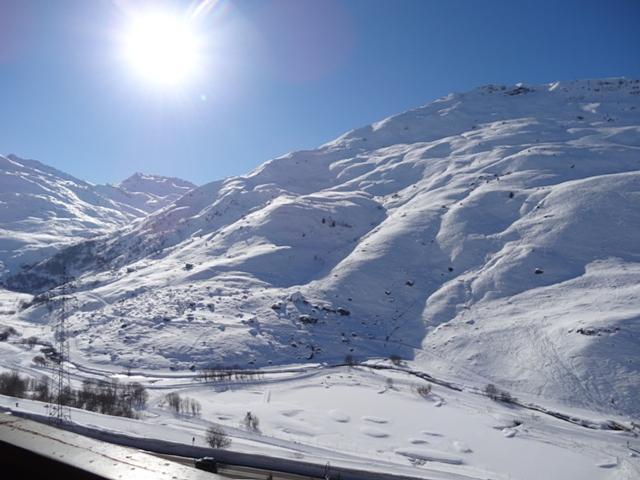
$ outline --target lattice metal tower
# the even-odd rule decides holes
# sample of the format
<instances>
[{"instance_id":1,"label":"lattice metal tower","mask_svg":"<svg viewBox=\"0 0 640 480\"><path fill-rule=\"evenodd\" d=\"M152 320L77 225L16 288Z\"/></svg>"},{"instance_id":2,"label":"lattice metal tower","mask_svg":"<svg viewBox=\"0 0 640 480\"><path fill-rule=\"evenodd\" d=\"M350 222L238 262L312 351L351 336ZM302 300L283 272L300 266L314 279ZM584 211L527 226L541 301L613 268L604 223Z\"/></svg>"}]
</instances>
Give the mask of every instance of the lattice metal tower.
<instances>
[{"instance_id":1,"label":"lattice metal tower","mask_svg":"<svg viewBox=\"0 0 640 480\"><path fill-rule=\"evenodd\" d=\"M69 405L69 400L71 400L71 387L69 367L69 346L66 321L68 319L70 308L69 302L72 300L70 296L73 290L72 278L67 276L65 268L63 275L63 284L61 288L60 303L60 307L57 313L56 323L54 331L54 343L56 350L56 357L54 362L52 383L50 392L51 398L49 409L49 417L50 423L57 424L62 424L71 420L71 411Z\"/></svg>"}]
</instances>

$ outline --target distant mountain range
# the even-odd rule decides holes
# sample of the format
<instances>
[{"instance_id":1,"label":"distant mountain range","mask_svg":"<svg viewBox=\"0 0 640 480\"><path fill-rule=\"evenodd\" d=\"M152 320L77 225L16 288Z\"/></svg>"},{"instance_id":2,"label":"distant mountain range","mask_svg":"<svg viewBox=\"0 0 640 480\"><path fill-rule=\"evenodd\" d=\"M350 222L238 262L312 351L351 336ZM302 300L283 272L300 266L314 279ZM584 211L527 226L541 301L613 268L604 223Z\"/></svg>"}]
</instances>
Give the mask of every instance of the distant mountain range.
<instances>
[{"instance_id":1,"label":"distant mountain range","mask_svg":"<svg viewBox=\"0 0 640 480\"><path fill-rule=\"evenodd\" d=\"M184 180L137 173L117 185L93 185L34 160L27 160L10 155L0 157L0 279L48 257L71 243L105 234L126 225L172 203L196 186Z\"/></svg>"},{"instance_id":2,"label":"distant mountain range","mask_svg":"<svg viewBox=\"0 0 640 480\"><path fill-rule=\"evenodd\" d=\"M178 369L211 365L266 365L300 361L327 362L395 355L421 363L428 370L482 385L493 382L520 393L598 410L640 415L640 212L640 80L602 79L536 85L485 86L466 93L452 94L424 106L350 132L315 150L295 152L267 162L248 174L194 187L186 182L138 174L115 187L89 185L38 163L11 158L2 158L1 241L8 288L55 297L63 264L74 277L80 307L72 318L76 354L107 363ZM44 313L43 306L35 304L26 314L35 319Z\"/></svg>"}]
</instances>

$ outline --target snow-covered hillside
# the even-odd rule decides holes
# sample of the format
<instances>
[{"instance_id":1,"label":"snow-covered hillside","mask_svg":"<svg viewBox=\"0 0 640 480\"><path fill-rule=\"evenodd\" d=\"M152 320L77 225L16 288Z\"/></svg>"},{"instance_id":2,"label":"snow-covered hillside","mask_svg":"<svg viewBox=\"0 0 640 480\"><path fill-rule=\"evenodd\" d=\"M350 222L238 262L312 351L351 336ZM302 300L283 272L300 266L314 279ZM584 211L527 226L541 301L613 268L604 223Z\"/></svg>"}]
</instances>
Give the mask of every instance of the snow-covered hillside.
<instances>
[{"instance_id":1,"label":"snow-covered hillside","mask_svg":"<svg viewBox=\"0 0 640 480\"><path fill-rule=\"evenodd\" d=\"M467 93L449 95L425 106L352 131L318 149L292 153L268 162L247 175L207 184L184 195L172 205L115 234L63 252L7 280L10 288L37 293L57 286L62 262L77 276L79 308L71 319L75 357L86 361L180 369L218 364L259 365L305 361L332 361L398 355L432 371L480 386L491 381L518 394L599 410L640 417L640 201L640 80L608 79L529 86L485 86ZM22 313L24 319L39 319L47 309L38 305Z\"/></svg>"},{"instance_id":2,"label":"snow-covered hillside","mask_svg":"<svg viewBox=\"0 0 640 480\"><path fill-rule=\"evenodd\" d=\"M171 203L195 186L185 181L163 177L136 174L117 186L90 184L34 160L26 160L10 155L6 157L0 156L0 278L12 273L17 273L23 267L41 261L71 243L112 231Z\"/></svg>"}]
</instances>

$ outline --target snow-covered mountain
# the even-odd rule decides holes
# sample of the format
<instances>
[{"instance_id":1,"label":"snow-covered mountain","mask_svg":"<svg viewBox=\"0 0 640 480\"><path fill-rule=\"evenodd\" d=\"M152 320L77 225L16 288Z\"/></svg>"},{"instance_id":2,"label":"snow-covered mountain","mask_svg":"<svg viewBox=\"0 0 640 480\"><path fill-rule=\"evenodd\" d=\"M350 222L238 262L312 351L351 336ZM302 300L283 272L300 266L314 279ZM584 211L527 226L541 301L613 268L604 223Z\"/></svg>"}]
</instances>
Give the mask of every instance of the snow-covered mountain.
<instances>
[{"instance_id":1,"label":"snow-covered mountain","mask_svg":"<svg viewBox=\"0 0 640 480\"><path fill-rule=\"evenodd\" d=\"M90 184L34 160L26 160L11 155L0 157L0 278L49 257L57 251L71 243L110 232L115 228L122 227L174 201L195 186L182 180L137 174L116 186Z\"/></svg>"},{"instance_id":2,"label":"snow-covered mountain","mask_svg":"<svg viewBox=\"0 0 640 480\"><path fill-rule=\"evenodd\" d=\"M482 385L492 381L515 392L599 410L640 416L640 203L640 80L608 79L553 83L546 85L487 86L442 99L351 132L315 150L296 152L267 162L248 175L211 183L190 191L168 207L116 233L70 248L6 280L10 288L39 293L58 285L60 265L65 263L76 276L80 307L71 320L77 354L98 362L180 368L219 364L260 365L306 360L327 361L395 355L414 360L430 370ZM37 319L46 309L34 306L27 315Z\"/></svg>"},{"instance_id":3,"label":"snow-covered mountain","mask_svg":"<svg viewBox=\"0 0 640 480\"><path fill-rule=\"evenodd\" d=\"M110 185L103 185L96 186L101 193L118 202L133 206L137 209L147 214L151 213L172 203L178 199L183 195L196 187L195 185L190 182L176 178L145 174L138 172L114 186Z\"/></svg>"}]
</instances>

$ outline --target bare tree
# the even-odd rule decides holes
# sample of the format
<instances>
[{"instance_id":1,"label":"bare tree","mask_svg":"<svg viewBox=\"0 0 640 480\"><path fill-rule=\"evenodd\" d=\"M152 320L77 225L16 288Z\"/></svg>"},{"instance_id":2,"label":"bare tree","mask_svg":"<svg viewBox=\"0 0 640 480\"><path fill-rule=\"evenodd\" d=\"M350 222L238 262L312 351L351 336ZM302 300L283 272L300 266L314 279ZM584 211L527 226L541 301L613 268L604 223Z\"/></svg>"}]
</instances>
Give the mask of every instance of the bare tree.
<instances>
[{"instance_id":1,"label":"bare tree","mask_svg":"<svg viewBox=\"0 0 640 480\"><path fill-rule=\"evenodd\" d=\"M181 408L181 399L179 394L175 392L172 392L165 395L165 400L171 409L173 409L176 413L180 413Z\"/></svg>"},{"instance_id":2,"label":"bare tree","mask_svg":"<svg viewBox=\"0 0 640 480\"><path fill-rule=\"evenodd\" d=\"M208 428L206 434L206 440L208 445L213 448L226 448L231 444L231 440L221 427L215 425Z\"/></svg>"},{"instance_id":3,"label":"bare tree","mask_svg":"<svg viewBox=\"0 0 640 480\"><path fill-rule=\"evenodd\" d=\"M249 411L248 411L245 416L243 420L244 425L247 430L255 432L259 432L259 418L254 414L253 414Z\"/></svg>"}]
</instances>

